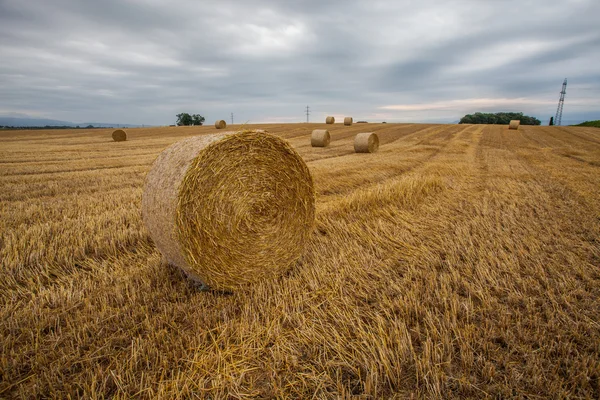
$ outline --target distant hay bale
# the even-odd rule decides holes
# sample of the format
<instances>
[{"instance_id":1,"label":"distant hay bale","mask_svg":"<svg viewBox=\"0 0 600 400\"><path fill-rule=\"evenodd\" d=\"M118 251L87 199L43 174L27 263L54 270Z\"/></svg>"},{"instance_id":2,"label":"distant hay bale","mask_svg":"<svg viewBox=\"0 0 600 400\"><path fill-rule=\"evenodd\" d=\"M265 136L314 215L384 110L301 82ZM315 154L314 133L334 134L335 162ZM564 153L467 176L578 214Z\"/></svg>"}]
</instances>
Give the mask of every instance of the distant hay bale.
<instances>
[{"instance_id":1,"label":"distant hay bale","mask_svg":"<svg viewBox=\"0 0 600 400\"><path fill-rule=\"evenodd\" d=\"M332 116L327 116L326 119L326 124L334 124L335 122L335 118Z\"/></svg>"},{"instance_id":2,"label":"distant hay bale","mask_svg":"<svg viewBox=\"0 0 600 400\"><path fill-rule=\"evenodd\" d=\"M112 133L112 139L117 142L124 141L128 140L127 139L127 134L124 130L120 129L116 130Z\"/></svg>"},{"instance_id":3,"label":"distant hay bale","mask_svg":"<svg viewBox=\"0 0 600 400\"><path fill-rule=\"evenodd\" d=\"M344 125L349 126L351 126L353 122L353 118L351 117L345 117L344 120Z\"/></svg>"},{"instance_id":4,"label":"distant hay bale","mask_svg":"<svg viewBox=\"0 0 600 400\"><path fill-rule=\"evenodd\" d=\"M511 120L509 124L509 129L513 130L517 130L519 128L520 124L520 120Z\"/></svg>"},{"instance_id":5,"label":"distant hay bale","mask_svg":"<svg viewBox=\"0 0 600 400\"><path fill-rule=\"evenodd\" d=\"M379 147L379 140L377 134L372 132L368 132L364 133L360 133L356 135L354 143L354 148L356 153L373 153L377 151Z\"/></svg>"},{"instance_id":6,"label":"distant hay bale","mask_svg":"<svg viewBox=\"0 0 600 400\"><path fill-rule=\"evenodd\" d=\"M311 146L314 147L326 147L329 145L330 141L330 134L328 130L321 129L317 129L312 131L311 140Z\"/></svg>"},{"instance_id":7,"label":"distant hay bale","mask_svg":"<svg viewBox=\"0 0 600 400\"><path fill-rule=\"evenodd\" d=\"M171 145L158 156L146 177L142 201L142 215L144 223L156 246L169 263L179 267L194 281L216 289L231 290L262 279L276 276L289 267L301 254L312 232L315 215L315 192L312 178L304 161L286 141L273 135L251 131L242 131L191 137Z\"/></svg>"},{"instance_id":8,"label":"distant hay bale","mask_svg":"<svg viewBox=\"0 0 600 400\"><path fill-rule=\"evenodd\" d=\"M222 129L226 128L226 124L227 125L225 120L217 120L215 123L215 128L218 129Z\"/></svg>"}]
</instances>

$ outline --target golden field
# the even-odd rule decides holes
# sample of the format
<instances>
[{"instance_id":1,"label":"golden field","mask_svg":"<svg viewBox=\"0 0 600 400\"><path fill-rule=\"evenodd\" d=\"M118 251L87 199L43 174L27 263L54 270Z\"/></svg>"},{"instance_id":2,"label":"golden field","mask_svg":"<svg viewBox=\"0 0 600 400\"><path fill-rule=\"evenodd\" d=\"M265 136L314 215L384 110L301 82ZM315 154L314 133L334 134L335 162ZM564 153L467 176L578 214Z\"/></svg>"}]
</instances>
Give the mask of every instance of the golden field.
<instances>
[{"instance_id":1,"label":"golden field","mask_svg":"<svg viewBox=\"0 0 600 400\"><path fill-rule=\"evenodd\" d=\"M284 276L232 293L196 291L174 268L164 265L141 221L140 208L143 182L153 160L167 146L185 137L218 132L213 126L129 129L127 142L113 143L110 130L0 131L0 398L237 398L600 398L600 130L595 128L522 126L513 132L507 126L398 124L333 124L292 124L288 125L252 125L288 139L310 166L317 192L317 223L304 255ZM381 144L378 154L354 154L353 136L364 131L377 131ZM328 148L310 148L310 132L316 128L329 128L333 140Z\"/></svg>"}]
</instances>

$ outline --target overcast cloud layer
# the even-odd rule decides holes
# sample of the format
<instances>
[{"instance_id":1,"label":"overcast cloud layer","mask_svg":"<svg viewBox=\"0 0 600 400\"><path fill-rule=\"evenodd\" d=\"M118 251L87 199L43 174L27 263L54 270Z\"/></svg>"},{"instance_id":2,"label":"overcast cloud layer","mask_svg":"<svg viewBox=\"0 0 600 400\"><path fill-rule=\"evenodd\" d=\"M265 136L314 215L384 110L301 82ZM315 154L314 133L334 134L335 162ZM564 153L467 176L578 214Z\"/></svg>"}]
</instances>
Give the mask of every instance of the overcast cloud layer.
<instances>
[{"instance_id":1,"label":"overcast cloud layer","mask_svg":"<svg viewBox=\"0 0 600 400\"><path fill-rule=\"evenodd\" d=\"M522 111L546 122L554 114L563 78L569 79L562 124L600 118L600 30L598 26L600 0L528 0L451 1L443 0L393 1L307 1L87 0L0 0L0 115L19 113L31 116L74 121L93 121L161 125L173 123L178 112L201 113L209 123L234 114L235 122L301 122L305 105L311 105L311 121L323 121L326 115L351 115L357 120L400 122L456 121L464 114L479 111Z\"/></svg>"}]
</instances>

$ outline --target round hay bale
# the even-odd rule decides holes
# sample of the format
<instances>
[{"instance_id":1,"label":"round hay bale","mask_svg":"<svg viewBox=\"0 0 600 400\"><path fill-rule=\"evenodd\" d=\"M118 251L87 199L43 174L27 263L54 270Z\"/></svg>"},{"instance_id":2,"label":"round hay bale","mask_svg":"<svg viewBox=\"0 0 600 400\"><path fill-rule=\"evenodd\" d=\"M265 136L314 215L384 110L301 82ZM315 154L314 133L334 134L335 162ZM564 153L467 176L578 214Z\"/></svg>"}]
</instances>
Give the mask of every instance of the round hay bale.
<instances>
[{"instance_id":1,"label":"round hay bale","mask_svg":"<svg viewBox=\"0 0 600 400\"><path fill-rule=\"evenodd\" d=\"M356 153L373 153L377 151L379 147L379 140L377 134L372 132L368 132L364 133L360 133L356 135L354 143L354 148Z\"/></svg>"},{"instance_id":2,"label":"round hay bale","mask_svg":"<svg viewBox=\"0 0 600 400\"><path fill-rule=\"evenodd\" d=\"M326 124L334 124L335 122L335 118L332 116L327 116L326 119Z\"/></svg>"},{"instance_id":3,"label":"round hay bale","mask_svg":"<svg viewBox=\"0 0 600 400\"><path fill-rule=\"evenodd\" d=\"M321 129L317 129L312 131L311 140L311 146L314 147L327 147L330 143L330 134L328 130Z\"/></svg>"},{"instance_id":4,"label":"round hay bale","mask_svg":"<svg viewBox=\"0 0 600 400\"><path fill-rule=\"evenodd\" d=\"M509 129L514 130L518 130L518 129L520 125L520 120L511 120L509 124Z\"/></svg>"},{"instance_id":5,"label":"round hay bale","mask_svg":"<svg viewBox=\"0 0 600 400\"><path fill-rule=\"evenodd\" d=\"M351 117L345 117L344 120L344 125L349 126L351 126L353 122L353 118Z\"/></svg>"},{"instance_id":6,"label":"round hay bale","mask_svg":"<svg viewBox=\"0 0 600 400\"><path fill-rule=\"evenodd\" d=\"M215 123L215 128L218 129L222 129L226 128L226 124L227 125L225 120L217 120Z\"/></svg>"},{"instance_id":7,"label":"round hay bale","mask_svg":"<svg viewBox=\"0 0 600 400\"><path fill-rule=\"evenodd\" d=\"M124 130L118 129L119 130L115 130L112 134L112 139L117 142L124 141L128 140L127 139L127 134Z\"/></svg>"},{"instance_id":8,"label":"round hay bale","mask_svg":"<svg viewBox=\"0 0 600 400\"><path fill-rule=\"evenodd\" d=\"M296 151L284 140L273 135L251 131L242 131L191 137L176 143L164 150L154 162L146 178L142 201L142 215L144 223L156 246L170 263L179 267L191 278L197 282L216 289L231 290L259 280L277 276L299 258L312 232L315 216L315 193L313 180L305 163Z\"/></svg>"}]
</instances>

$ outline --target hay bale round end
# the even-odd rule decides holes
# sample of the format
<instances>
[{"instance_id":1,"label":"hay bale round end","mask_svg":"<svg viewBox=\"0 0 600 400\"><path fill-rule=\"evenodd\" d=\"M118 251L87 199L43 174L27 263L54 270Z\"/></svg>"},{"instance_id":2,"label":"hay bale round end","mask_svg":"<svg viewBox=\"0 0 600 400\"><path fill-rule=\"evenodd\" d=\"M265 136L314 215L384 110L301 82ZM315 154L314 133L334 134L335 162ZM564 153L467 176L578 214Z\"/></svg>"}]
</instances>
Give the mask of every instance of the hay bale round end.
<instances>
[{"instance_id":1,"label":"hay bale round end","mask_svg":"<svg viewBox=\"0 0 600 400\"><path fill-rule=\"evenodd\" d=\"M377 151L379 147L379 143L378 134L371 132L364 133L360 133L356 135L354 143L354 148L356 153L373 153Z\"/></svg>"},{"instance_id":2,"label":"hay bale round end","mask_svg":"<svg viewBox=\"0 0 600 400\"><path fill-rule=\"evenodd\" d=\"M327 116L326 119L326 124L334 124L335 122L335 118L332 116Z\"/></svg>"},{"instance_id":3,"label":"hay bale round end","mask_svg":"<svg viewBox=\"0 0 600 400\"><path fill-rule=\"evenodd\" d=\"M127 139L127 134L124 130L118 129L119 130L115 130L112 134L112 137L113 141L117 142L126 141Z\"/></svg>"},{"instance_id":4,"label":"hay bale round end","mask_svg":"<svg viewBox=\"0 0 600 400\"><path fill-rule=\"evenodd\" d=\"M315 216L315 193L313 181L305 162L286 141L273 135L251 131L229 132L188 138L174 144L160 154L147 175L142 198L142 215L144 223L157 247L169 263L179 267L194 280L216 289L232 290L260 280L279 275L299 258L312 232Z\"/></svg>"},{"instance_id":5,"label":"hay bale round end","mask_svg":"<svg viewBox=\"0 0 600 400\"><path fill-rule=\"evenodd\" d=\"M225 120L217 120L215 123L215 128L218 129L225 129L227 125Z\"/></svg>"},{"instance_id":6,"label":"hay bale round end","mask_svg":"<svg viewBox=\"0 0 600 400\"><path fill-rule=\"evenodd\" d=\"M322 129L316 129L318 130L313 130L311 136L311 146L314 147L327 147L330 143L330 134L328 130Z\"/></svg>"},{"instance_id":7,"label":"hay bale round end","mask_svg":"<svg viewBox=\"0 0 600 400\"><path fill-rule=\"evenodd\" d=\"M344 125L349 126L351 126L353 123L353 118L351 117L345 117L344 120Z\"/></svg>"},{"instance_id":8,"label":"hay bale round end","mask_svg":"<svg viewBox=\"0 0 600 400\"><path fill-rule=\"evenodd\" d=\"M509 129L513 130L517 130L519 128L520 124L520 120L511 120L509 124Z\"/></svg>"}]
</instances>

